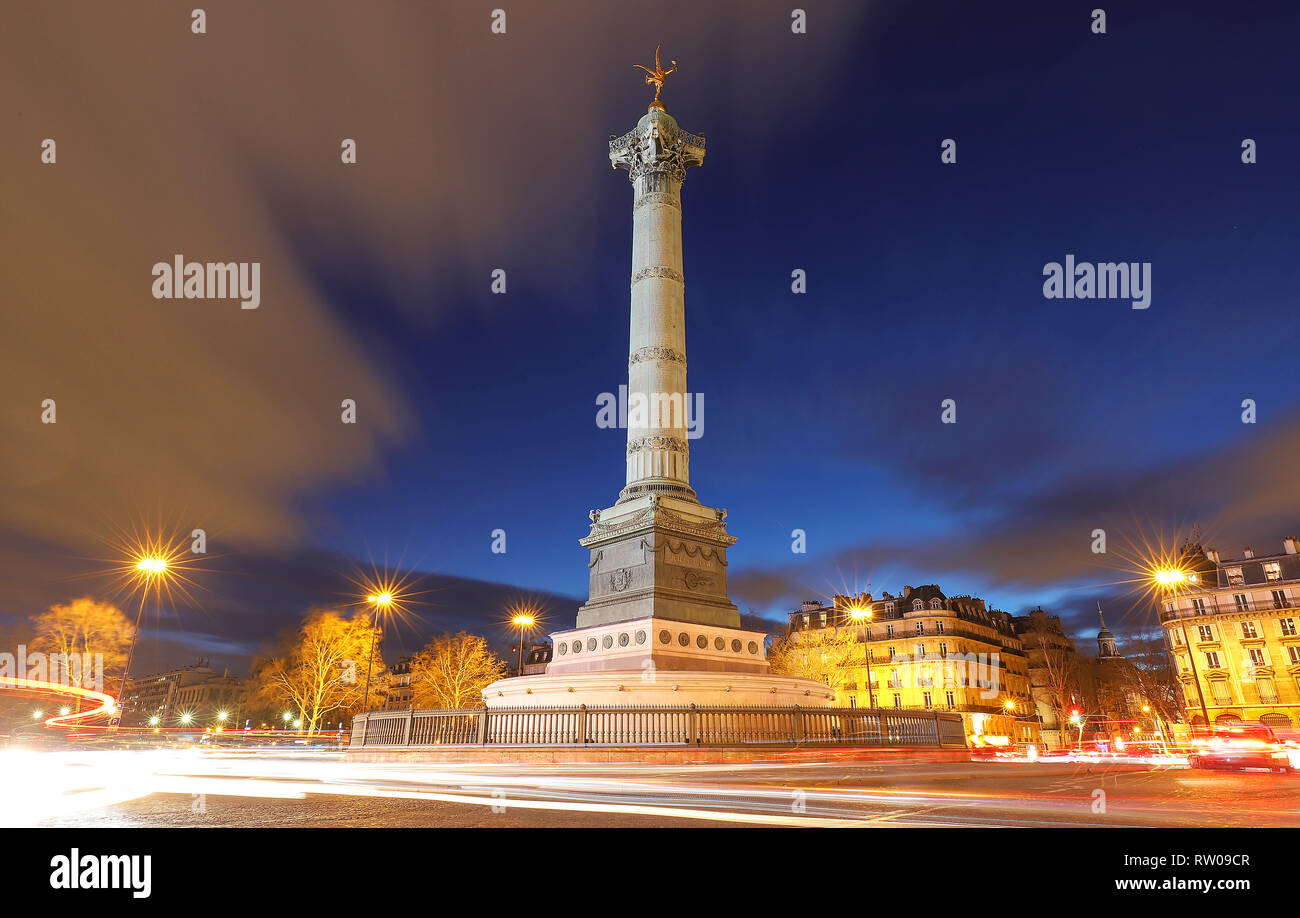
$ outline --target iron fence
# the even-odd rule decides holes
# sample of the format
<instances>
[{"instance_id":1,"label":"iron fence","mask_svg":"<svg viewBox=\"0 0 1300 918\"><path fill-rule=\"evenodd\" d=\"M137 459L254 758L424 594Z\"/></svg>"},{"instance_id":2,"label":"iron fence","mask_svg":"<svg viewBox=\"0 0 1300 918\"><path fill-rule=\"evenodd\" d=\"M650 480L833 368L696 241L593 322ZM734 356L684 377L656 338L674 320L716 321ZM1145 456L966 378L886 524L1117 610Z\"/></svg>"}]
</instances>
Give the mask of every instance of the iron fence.
<instances>
[{"instance_id":1,"label":"iron fence","mask_svg":"<svg viewBox=\"0 0 1300 918\"><path fill-rule=\"evenodd\" d=\"M578 706L557 707L387 711L358 715L352 721L351 747L647 745L745 746L762 745L965 746L966 738L962 718L958 714L936 711L848 708L659 706Z\"/></svg>"}]
</instances>

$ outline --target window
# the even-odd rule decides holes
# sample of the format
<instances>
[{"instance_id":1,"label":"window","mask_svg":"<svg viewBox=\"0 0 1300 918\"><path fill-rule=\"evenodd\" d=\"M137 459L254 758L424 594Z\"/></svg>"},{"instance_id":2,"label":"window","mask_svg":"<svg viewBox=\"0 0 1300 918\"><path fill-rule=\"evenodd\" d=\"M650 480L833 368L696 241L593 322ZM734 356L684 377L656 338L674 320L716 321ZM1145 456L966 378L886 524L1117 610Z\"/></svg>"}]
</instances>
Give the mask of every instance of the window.
<instances>
[{"instance_id":1,"label":"window","mask_svg":"<svg viewBox=\"0 0 1300 918\"><path fill-rule=\"evenodd\" d=\"M1205 652L1206 666L1211 669L1221 668L1220 658L1218 652L1213 651Z\"/></svg>"},{"instance_id":2,"label":"window","mask_svg":"<svg viewBox=\"0 0 1300 918\"><path fill-rule=\"evenodd\" d=\"M1294 618L1284 618L1279 620L1279 628L1281 636L1297 636L1297 631Z\"/></svg>"},{"instance_id":3,"label":"window","mask_svg":"<svg viewBox=\"0 0 1300 918\"><path fill-rule=\"evenodd\" d=\"M1269 582L1281 580L1280 562L1264 562L1263 567L1266 578Z\"/></svg>"},{"instance_id":4,"label":"window","mask_svg":"<svg viewBox=\"0 0 1300 918\"><path fill-rule=\"evenodd\" d=\"M1284 609L1290 607L1286 595L1285 590L1272 590L1271 595L1274 609Z\"/></svg>"},{"instance_id":5,"label":"window","mask_svg":"<svg viewBox=\"0 0 1300 918\"><path fill-rule=\"evenodd\" d=\"M894 627L893 623L886 626L887 630L887 637L891 638L895 636Z\"/></svg>"},{"instance_id":6,"label":"window","mask_svg":"<svg viewBox=\"0 0 1300 918\"><path fill-rule=\"evenodd\" d=\"M953 692L946 692L945 695L947 707L951 708L955 707L955 697Z\"/></svg>"},{"instance_id":7,"label":"window","mask_svg":"<svg viewBox=\"0 0 1300 918\"><path fill-rule=\"evenodd\" d=\"M1257 638L1258 634L1256 626L1254 622L1241 622L1242 639L1250 639Z\"/></svg>"},{"instance_id":8,"label":"window","mask_svg":"<svg viewBox=\"0 0 1300 918\"><path fill-rule=\"evenodd\" d=\"M889 653L889 657L890 661L893 661L896 655L896 647L890 646L888 649Z\"/></svg>"},{"instance_id":9,"label":"window","mask_svg":"<svg viewBox=\"0 0 1300 918\"><path fill-rule=\"evenodd\" d=\"M1225 574L1229 585L1242 585L1244 582L1242 568L1238 567L1225 568Z\"/></svg>"},{"instance_id":10,"label":"window","mask_svg":"<svg viewBox=\"0 0 1300 918\"><path fill-rule=\"evenodd\" d=\"M1211 683L1214 701L1216 705L1228 705L1232 703L1232 695L1229 687L1225 681L1215 681Z\"/></svg>"},{"instance_id":11,"label":"window","mask_svg":"<svg viewBox=\"0 0 1300 918\"><path fill-rule=\"evenodd\" d=\"M1214 640L1213 627L1209 625L1198 625L1199 641L1206 642Z\"/></svg>"},{"instance_id":12,"label":"window","mask_svg":"<svg viewBox=\"0 0 1300 918\"><path fill-rule=\"evenodd\" d=\"M939 610L943 608L942 600L935 598L930 603L930 608L933 610Z\"/></svg>"},{"instance_id":13,"label":"window","mask_svg":"<svg viewBox=\"0 0 1300 918\"><path fill-rule=\"evenodd\" d=\"M1290 664L1295 665L1300 664L1300 645L1289 645L1287 648ZM1300 676L1298 676L1298 687L1300 687Z\"/></svg>"},{"instance_id":14,"label":"window","mask_svg":"<svg viewBox=\"0 0 1300 918\"><path fill-rule=\"evenodd\" d=\"M927 709L932 707L932 692L927 691L923 693L923 701L924 705Z\"/></svg>"},{"instance_id":15,"label":"window","mask_svg":"<svg viewBox=\"0 0 1300 918\"><path fill-rule=\"evenodd\" d=\"M935 624L937 633L942 634L944 633L944 621L937 621Z\"/></svg>"},{"instance_id":16,"label":"window","mask_svg":"<svg viewBox=\"0 0 1300 918\"><path fill-rule=\"evenodd\" d=\"M1249 651L1250 662L1255 666L1267 666L1268 662L1263 648L1251 647Z\"/></svg>"},{"instance_id":17,"label":"window","mask_svg":"<svg viewBox=\"0 0 1300 918\"><path fill-rule=\"evenodd\" d=\"M1206 611L1205 600L1202 598L1193 598L1191 601L1193 613L1197 615L1205 615Z\"/></svg>"},{"instance_id":18,"label":"window","mask_svg":"<svg viewBox=\"0 0 1300 918\"><path fill-rule=\"evenodd\" d=\"M901 699L901 694L895 692L893 695L894 708L902 708Z\"/></svg>"},{"instance_id":19,"label":"window","mask_svg":"<svg viewBox=\"0 0 1300 918\"><path fill-rule=\"evenodd\" d=\"M915 630L918 635L924 634L924 622L917 622L915 626Z\"/></svg>"},{"instance_id":20,"label":"window","mask_svg":"<svg viewBox=\"0 0 1300 918\"><path fill-rule=\"evenodd\" d=\"M1233 598L1236 605L1237 611L1249 611L1250 607L1249 599L1247 594L1233 594Z\"/></svg>"},{"instance_id":21,"label":"window","mask_svg":"<svg viewBox=\"0 0 1300 918\"><path fill-rule=\"evenodd\" d=\"M1258 680L1256 687L1262 704L1274 705L1278 703L1278 698L1274 684L1272 679L1262 678Z\"/></svg>"},{"instance_id":22,"label":"window","mask_svg":"<svg viewBox=\"0 0 1300 918\"><path fill-rule=\"evenodd\" d=\"M1167 632L1171 648L1172 647L1178 647L1182 646L1182 635L1180 630L1175 629L1171 629Z\"/></svg>"},{"instance_id":23,"label":"window","mask_svg":"<svg viewBox=\"0 0 1300 918\"><path fill-rule=\"evenodd\" d=\"M945 657L947 656L947 645L944 641L939 644L939 652L940 656Z\"/></svg>"},{"instance_id":24,"label":"window","mask_svg":"<svg viewBox=\"0 0 1300 918\"><path fill-rule=\"evenodd\" d=\"M923 610L925 606L924 601L917 599L919 600L914 601L913 606L913 611L919 611Z\"/></svg>"},{"instance_id":25,"label":"window","mask_svg":"<svg viewBox=\"0 0 1300 918\"><path fill-rule=\"evenodd\" d=\"M915 645L915 655L918 660L924 658L925 654L925 646L922 642Z\"/></svg>"}]
</instances>

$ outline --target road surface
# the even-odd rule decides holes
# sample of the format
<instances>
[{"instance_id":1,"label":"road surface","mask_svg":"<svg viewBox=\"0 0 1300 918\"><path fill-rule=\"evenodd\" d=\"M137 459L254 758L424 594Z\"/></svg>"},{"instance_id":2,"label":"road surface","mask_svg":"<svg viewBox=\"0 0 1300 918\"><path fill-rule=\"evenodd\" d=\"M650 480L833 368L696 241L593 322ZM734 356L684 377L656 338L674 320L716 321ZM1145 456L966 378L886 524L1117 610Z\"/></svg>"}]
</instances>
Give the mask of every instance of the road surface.
<instances>
[{"instance_id":1,"label":"road surface","mask_svg":"<svg viewBox=\"0 0 1300 918\"><path fill-rule=\"evenodd\" d=\"M238 826L438 827L865 826L884 828L930 826L1204 827L1300 826L1300 774L1214 772L1171 767L1054 763L868 763L815 755L796 763L664 765L350 763L338 752L255 750L129 751L0 753L5 772L3 818L7 825L151 827Z\"/></svg>"}]
</instances>

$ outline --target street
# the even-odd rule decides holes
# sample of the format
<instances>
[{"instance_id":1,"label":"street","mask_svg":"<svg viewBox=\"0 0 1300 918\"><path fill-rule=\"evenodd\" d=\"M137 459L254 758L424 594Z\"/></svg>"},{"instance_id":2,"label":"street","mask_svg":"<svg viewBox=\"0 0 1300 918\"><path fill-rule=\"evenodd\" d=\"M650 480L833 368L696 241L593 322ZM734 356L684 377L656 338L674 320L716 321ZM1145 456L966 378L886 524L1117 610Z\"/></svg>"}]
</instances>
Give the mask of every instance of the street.
<instances>
[{"instance_id":1,"label":"street","mask_svg":"<svg viewBox=\"0 0 1300 918\"><path fill-rule=\"evenodd\" d=\"M516 827L795 826L936 827L1227 827L1300 826L1300 774L1231 773L1165 767L1058 763L875 763L816 753L801 761L680 765L465 763L446 764L349 762L337 752L152 750L148 751L5 753L6 772L20 782L6 781L5 821L8 825L138 827Z\"/></svg>"}]
</instances>

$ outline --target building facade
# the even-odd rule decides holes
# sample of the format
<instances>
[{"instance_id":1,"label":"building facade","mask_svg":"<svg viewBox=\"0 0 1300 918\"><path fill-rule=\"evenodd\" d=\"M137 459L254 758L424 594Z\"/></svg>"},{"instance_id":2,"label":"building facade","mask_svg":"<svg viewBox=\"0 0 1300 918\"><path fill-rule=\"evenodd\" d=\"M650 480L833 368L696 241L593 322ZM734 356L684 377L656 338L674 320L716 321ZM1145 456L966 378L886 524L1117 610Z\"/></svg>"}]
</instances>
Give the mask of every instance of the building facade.
<instances>
[{"instance_id":1,"label":"building facade","mask_svg":"<svg viewBox=\"0 0 1300 918\"><path fill-rule=\"evenodd\" d=\"M389 671L383 692L384 696L384 710L406 710L412 708L413 692L411 681L411 657L402 657Z\"/></svg>"},{"instance_id":2,"label":"building facade","mask_svg":"<svg viewBox=\"0 0 1300 918\"><path fill-rule=\"evenodd\" d=\"M551 643L547 640L530 641L525 647L523 665L523 675L545 674L547 666L552 660L553 648Z\"/></svg>"},{"instance_id":3,"label":"building facade","mask_svg":"<svg viewBox=\"0 0 1300 918\"><path fill-rule=\"evenodd\" d=\"M1070 724L1063 719L1062 712L1072 704L1083 704L1083 699L1076 675L1080 670L1081 662L1072 638L1064 632L1059 616L1049 614L1040 607L1023 616L1014 616L1012 622L1026 652L1028 673L1036 716L1039 722L1042 742L1048 749L1060 749L1072 744L1075 739Z\"/></svg>"},{"instance_id":4,"label":"building facade","mask_svg":"<svg viewBox=\"0 0 1300 918\"><path fill-rule=\"evenodd\" d=\"M1193 572L1175 594L1163 596L1160 615L1164 636L1180 682L1188 721L1194 725L1223 724L1241 721L1262 723L1283 731L1300 729L1300 539L1287 537L1280 553L1258 556L1248 547L1240 558L1223 560L1217 551L1194 546L1188 558Z\"/></svg>"},{"instance_id":5,"label":"building facade","mask_svg":"<svg viewBox=\"0 0 1300 918\"><path fill-rule=\"evenodd\" d=\"M124 694L123 725L171 727L182 726L235 728L243 725L239 718L243 707L244 690L241 680L231 677L228 669L219 674L201 658L196 664L128 681Z\"/></svg>"},{"instance_id":6,"label":"building facade","mask_svg":"<svg viewBox=\"0 0 1300 918\"><path fill-rule=\"evenodd\" d=\"M829 632L850 635L862 648L848 654L842 665L847 671L835 689L835 704L844 706L934 710L961 713L968 736L1004 736L1014 743L1041 743L1030 679L1028 657L1009 613L988 609L982 599L969 596L946 596L936 584L917 587L905 586L900 596L836 596L829 607L818 601L805 602L799 610L789 614L790 640L813 640Z\"/></svg>"}]
</instances>

